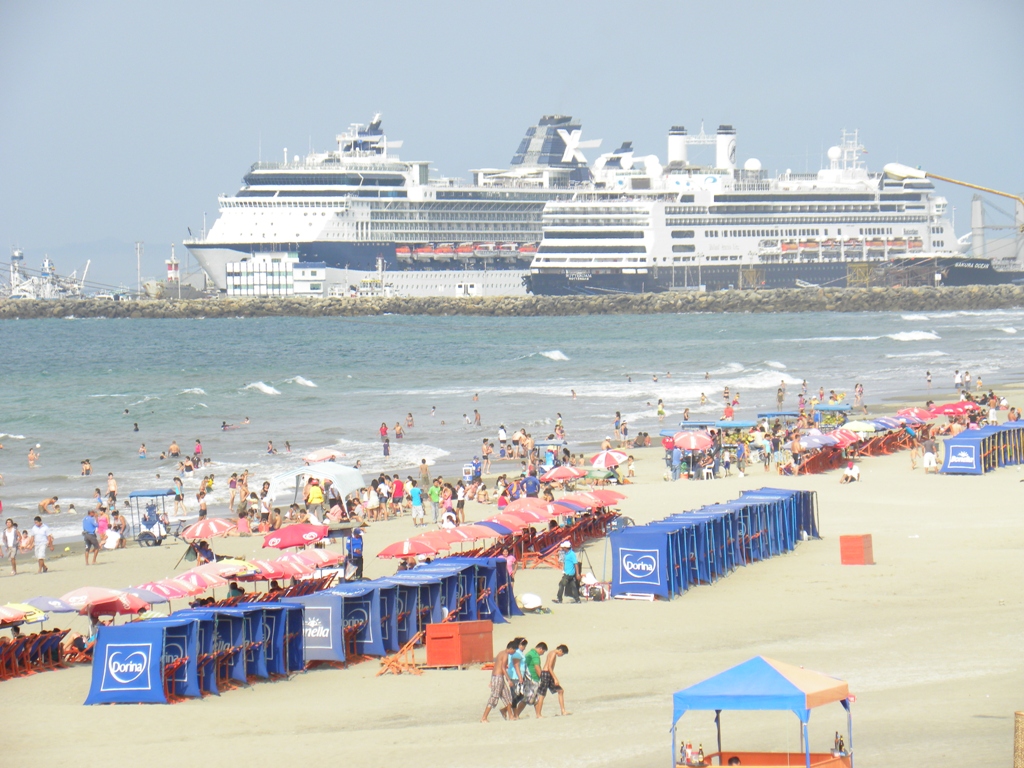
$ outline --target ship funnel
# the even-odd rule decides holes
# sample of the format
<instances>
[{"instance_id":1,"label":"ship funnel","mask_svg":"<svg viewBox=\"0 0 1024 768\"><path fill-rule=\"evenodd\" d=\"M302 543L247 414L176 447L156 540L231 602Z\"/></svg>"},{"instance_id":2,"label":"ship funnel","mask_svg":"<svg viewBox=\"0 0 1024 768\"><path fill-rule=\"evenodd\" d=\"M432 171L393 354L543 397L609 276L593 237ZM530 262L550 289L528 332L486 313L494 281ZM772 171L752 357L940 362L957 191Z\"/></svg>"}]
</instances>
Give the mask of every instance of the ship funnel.
<instances>
[{"instance_id":1,"label":"ship funnel","mask_svg":"<svg viewBox=\"0 0 1024 768\"><path fill-rule=\"evenodd\" d=\"M687 147L686 139L687 133L685 126L672 126L669 131L668 138L668 152L667 159L669 165L678 164L684 166L688 164Z\"/></svg>"},{"instance_id":2,"label":"ship funnel","mask_svg":"<svg viewBox=\"0 0 1024 768\"><path fill-rule=\"evenodd\" d=\"M716 168L732 171L736 168L736 130L730 125L720 125L717 131L716 142Z\"/></svg>"}]
</instances>

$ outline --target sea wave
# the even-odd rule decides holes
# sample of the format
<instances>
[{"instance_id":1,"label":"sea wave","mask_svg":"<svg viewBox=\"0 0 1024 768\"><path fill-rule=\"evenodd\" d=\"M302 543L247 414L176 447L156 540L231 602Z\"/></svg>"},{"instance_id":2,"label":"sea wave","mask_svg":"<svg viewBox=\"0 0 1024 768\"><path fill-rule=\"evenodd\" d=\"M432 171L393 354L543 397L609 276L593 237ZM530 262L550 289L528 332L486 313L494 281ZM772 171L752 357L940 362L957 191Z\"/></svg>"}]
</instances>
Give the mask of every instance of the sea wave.
<instances>
[{"instance_id":1,"label":"sea wave","mask_svg":"<svg viewBox=\"0 0 1024 768\"><path fill-rule=\"evenodd\" d=\"M133 406L140 405L154 400L158 400L162 399L158 396L153 396L146 395L142 399L128 404L129 406Z\"/></svg>"},{"instance_id":2,"label":"sea wave","mask_svg":"<svg viewBox=\"0 0 1024 768\"><path fill-rule=\"evenodd\" d=\"M929 316L922 314L902 314L901 319L908 321L925 321L929 320Z\"/></svg>"},{"instance_id":3,"label":"sea wave","mask_svg":"<svg viewBox=\"0 0 1024 768\"><path fill-rule=\"evenodd\" d=\"M23 435L7 433L0 433L0 438L6 438L18 440L22 440L26 437Z\"/></svg>"},{"instance_id":4,"label":"sea wave","mask_svg":"<svg viewBox=\"0 0 1024 768\"><path fill-rule=\"evenodd\" d=\"M201 388L196 387L194 388L188 388L183 390L178 393L180 394L192 394L203 395L208 394Z\"/></svg>"},{"instance_id":5,"label":"sea wave","mask_svg":"<svg viewBox=\"0 0 1024 768\"><path fill-rule=\"evenodd\" d=\"M569 359L564 353L559 350L552 350L550 351L544 351L539 353L541 356L553 361L568 361Z\"/></svg>"},{"instance_id":6,"label":"sea wave","mask_svg":"<svg viewBox=\"0 0 1024 768\"><path fill-rule=\"evenodd\" d=\"M296 376L290 379L286 379L284 383L292 383L303 386L308 387L315 388L319 386L317 384L301 376Z\"/></svg>"},{"instance_id":7,"label":"sea wave","mask_svg":"<svg viewBox=\"0 0 1024 768\"><path fill-rule=\"evenodd\" d=\"M778 361L766 360L764 364L772 368L779 370L784 370L788 367L786 365Z\"/></svg>"},{"instance_id":8,"label":"sea wave","mask_svg":"<svg viewBox=\"0 0 1024 768\"><path fill-rule=\"evenodd\" d=\"M935 358L944 356L948 356L948 353L936 350L930 351L916 352L900 354L886 354L885 358L896 359L929 358Z\"/></svg>"},{"instance_id":9,"label":"sea wave","mask_svg":"<svg viewBox=\"0 0 1024 768\"><path fill-rule=\"evenodd\" d=\"M243 387L243 390L255 390L268 395L279 395L282 393L275 388L261 381L257 381L249 384Z\"/></svg>"},{"instance_id":10,"label":"sea wave","mask_svg":"<svg viewBox=\"0 0 1024 768\"><path fill-rule=\"evenodd\" d=\"M114 393L110 394L96 394L87 396L90 398L113 398L128 397L129 395L121 393Z\"/></svg>"},{"instance_id":11,"label":"sea wave","mask_svg":"<svg viewBox=\"0 0 1024 768\"><path fill-rule=\"evenodd\" d=\"M908 331L906 332L900 332L886 335L887 338L897 341L914 341L937 340L942 339L939 335L933 332L923 331Z\"/></svg>"},{"instance_id":12,"label":"sea wave","mask_svg":"<svg viewBox=\"0 0 1024 768\"><path fill-rule=\"evenodd\" d=\"M1016 328L1012 327L999 327L997 329L1005 333L1010 334L1015 334L1018 332Z\"/></svg>"}]
</instances>

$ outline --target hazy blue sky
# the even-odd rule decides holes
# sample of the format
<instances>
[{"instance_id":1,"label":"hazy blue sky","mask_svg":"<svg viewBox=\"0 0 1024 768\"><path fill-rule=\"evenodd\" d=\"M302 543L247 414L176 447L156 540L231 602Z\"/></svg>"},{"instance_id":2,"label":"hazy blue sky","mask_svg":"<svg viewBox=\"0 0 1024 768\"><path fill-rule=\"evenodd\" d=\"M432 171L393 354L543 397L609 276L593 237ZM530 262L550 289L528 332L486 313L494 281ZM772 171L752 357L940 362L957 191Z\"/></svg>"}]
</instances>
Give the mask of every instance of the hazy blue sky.
<instances>
[{"instance_id":1,"label":"hazy blue sky","mask_svg":"<svg viewBox=\"0 0 1024 768\"><path fill-rule=\"evenodd\" d=\"M429 160L443 174L466 177L468 168L507 165L526 127L544 113L568 113L583 120L585 138L602 138L604 152L629 138L639 153L664 155L668 126L732 123L738 130L738 158L759 157L766 169L817 170L822 153L846 129L860 128L871 169L893 160L1018 193L1024 190L1024 4L1018 0L954 2L631 2L358 2L5 2L0 6L0 247L19 244L34 269L47 251L66 274L92 257L91 279L135 283L134 240L146 241L144 274L158 275L171 245L217 216L217 193L236 191L261 142L264 159L330 147L337 132L381 110L389 138L403 139L402 157ZM961 235L969 228L969 194L947 187Z\"/></svg>"}]
</instances>

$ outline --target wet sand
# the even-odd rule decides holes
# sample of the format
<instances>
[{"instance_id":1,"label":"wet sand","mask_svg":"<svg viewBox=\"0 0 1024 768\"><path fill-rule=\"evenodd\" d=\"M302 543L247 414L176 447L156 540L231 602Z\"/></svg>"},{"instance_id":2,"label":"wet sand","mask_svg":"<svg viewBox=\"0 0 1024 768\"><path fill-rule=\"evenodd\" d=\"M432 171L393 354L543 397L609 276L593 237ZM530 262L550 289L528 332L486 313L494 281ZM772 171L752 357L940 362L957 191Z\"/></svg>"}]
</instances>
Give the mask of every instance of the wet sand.
<instances>
[{"instance_id":1,"label":"wet sand","mask_svg":"<svg viewBox=\"0 0 1024 768\"><path fill-rule=\"evenodd\" d=\"M1006 766L1012 751L1013 710L1021 708L1022 673L1023 471L1009 467L981 477L934 476L911 470L908 454L862 460L862 483L840 487L838 473L789 479L757 469L744 478L666 483L659 448L636 451L638 477L621 509L639 523L734 497L742 490L771 485L817 490L823 540L800 543L794 553L740 569L712 586L697 587L672 602L615 601L580 605L551 605L559 575L548 568L518 573L515 590L542 595L552 613L521 617L495 628L495 649L516 635L571 648L557 665L572 716L557 718L557 701L549 696L544 719L506 723L494 712L488 725L478 723L487 695L488 672L475 669L376 678L377 660L340 670L319 670L206 699L169 706L83 706L92 671L82 667L3 682L4 756L17 755L17 764L106 765L126 758L153 766L252 764L333 761L356 766L410 765L423 766L667 766L672 692L759 654L845 678L857 699L853 708L855 753L860 766L936 764L953 760L979 766ZM0 576L0 603L41 594L58 595L83 584L122 587L173 574L182 546L102 552L99 566L86 568L80 555L53 560L49 575ZM799 751L799 726L792 713L722 713L726 747ZM372 525L367 532L367 576L392 574L395 564L371 556L382 548L413 533L410 518ZM835 705L815 711L810 720L812 749L825 750L845 724L844 710ZM872 533L877 566L841 566L838 535ZM713 713L687 713L678 733L713 752ZM256 556L261 538L216 539L217 552ZM587 547L584 569L611 576L605 541ZM468 518L483 519L495 509L469 503ZM35 571L23 555L22 570Z\"/></svg>"}]
</instances>

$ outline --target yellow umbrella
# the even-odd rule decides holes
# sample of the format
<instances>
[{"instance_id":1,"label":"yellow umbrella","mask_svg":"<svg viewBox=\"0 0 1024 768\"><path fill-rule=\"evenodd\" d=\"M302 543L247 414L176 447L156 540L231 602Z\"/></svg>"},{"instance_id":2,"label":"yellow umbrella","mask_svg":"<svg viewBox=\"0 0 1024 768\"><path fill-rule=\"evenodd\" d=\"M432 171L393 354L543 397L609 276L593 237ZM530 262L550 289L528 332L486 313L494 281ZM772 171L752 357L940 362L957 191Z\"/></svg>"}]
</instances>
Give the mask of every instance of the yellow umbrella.
<instances>
[{"instance_id":1,"label":"yellow umbrella","mask_svg":"<svg viewBox=\"0 0 1024 768\"><path fill-rule=\"evenodd\" d=\"M39 623L49 619L46 613L32 605L21 603L7 603L4 607L25 613L23 623Z\"/></svg>"},{"instance_id":2,"label":"yellow umbrella","mask_svg":"<svg viewBox=\"0 0 1024 768\"><path fill-rule=\"evenodd\" d=\"M873 432L877 430L876 426L868 422L860 421L853 421L842 425L844 429L848 429L854 432Z\"/></svg>"}]
</instances>

